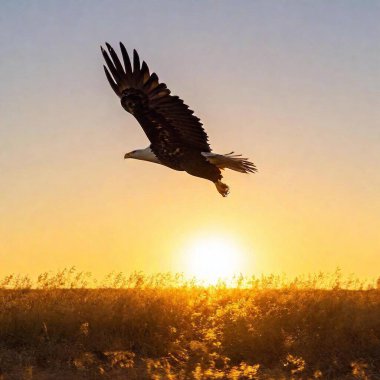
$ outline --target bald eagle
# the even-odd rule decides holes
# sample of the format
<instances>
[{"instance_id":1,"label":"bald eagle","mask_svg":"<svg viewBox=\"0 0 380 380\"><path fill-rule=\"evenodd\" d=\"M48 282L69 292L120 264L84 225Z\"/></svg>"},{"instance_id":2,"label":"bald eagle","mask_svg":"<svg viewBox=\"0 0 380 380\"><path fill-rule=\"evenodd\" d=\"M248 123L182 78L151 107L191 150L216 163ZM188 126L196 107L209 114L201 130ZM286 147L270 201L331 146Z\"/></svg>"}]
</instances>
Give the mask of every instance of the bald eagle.
<instances>
[{"instance_id":1,"label":"bald eagle","mask_svg":"<svg viewBox=\"0 0 380 380\"><path fill-rule=\"evenodd\" d=\"M113 48L106 42L107 51L101 47L101 51L107 66L103 66L107 79L115 93L120 99L122 107L136 118L150 141L150 146L144 149L139 149L125 154L124 158L132 158L156 163L164 165L175 170L184 171L192 175L212 181L223 198L229 194L229 187L221 181L222 177L221 170L226 168L244 173L252 173L256 171L255 165L246 158L237 155L233 152L226 154L217 154L212 152L208 141L208 137L199 119L178 96L173 96L165 83L160 83L158 77L155 73L150 74L148 66L144 61L140 64L140 58L135 49L133 53L133 67L125 46L120 41L120 47L124 64L123 66Z\"/></svg>"}]
</instances>

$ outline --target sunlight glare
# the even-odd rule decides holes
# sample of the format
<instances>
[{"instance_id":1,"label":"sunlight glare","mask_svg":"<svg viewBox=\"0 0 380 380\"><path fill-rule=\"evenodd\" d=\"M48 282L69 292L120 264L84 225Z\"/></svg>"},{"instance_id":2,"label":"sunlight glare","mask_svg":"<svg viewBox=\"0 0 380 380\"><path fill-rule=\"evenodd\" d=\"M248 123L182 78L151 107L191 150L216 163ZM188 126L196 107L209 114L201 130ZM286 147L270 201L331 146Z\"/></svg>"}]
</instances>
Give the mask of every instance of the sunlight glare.
<instances>
[{"instance_id":1,"label":"sunlight glare","mask_svg":"<svg viewBox=\"0 0 380 380\"><path fill-rule=\"evenodd\" d=\"M239 275L243 270L243 251L232 241L224 237L208 237L206 238L202 238L192 242L186 251L187 271L188 274L207 284L216 284L219 279L226 281L231 280L234 275Z\"/></svg>"}]
</instances>

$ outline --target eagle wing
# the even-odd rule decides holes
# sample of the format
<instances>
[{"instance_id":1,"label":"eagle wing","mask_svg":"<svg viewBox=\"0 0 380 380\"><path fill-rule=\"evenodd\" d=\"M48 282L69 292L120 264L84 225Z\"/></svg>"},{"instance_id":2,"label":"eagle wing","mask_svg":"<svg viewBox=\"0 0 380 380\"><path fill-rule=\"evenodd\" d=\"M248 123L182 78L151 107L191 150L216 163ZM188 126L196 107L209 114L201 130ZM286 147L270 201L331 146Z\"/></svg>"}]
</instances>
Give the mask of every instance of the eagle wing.
<instances>
[{"instance_id":1,"label":"eagle wing","mask_svg":"<svg viewBox=\"0 0 380 380\"><path fill-rule=\"evenodd\" d=\"M158 77L155 73L150 74L149 69L144 60L140 65L140 58L135 49L133 52L133 68L130 58L124 45L120 42L120 47L124 63L123 66L113 48L106 42L108 52L101 47L102 53L107 65L104 68L106 76L112 88L117 95L122 98L124 94L136 91L143 94L145 99L147 99L147 110L141 115L134 115L137 119L144 130L152 145L158 144L157 137L162 139L173 140L173 148L179 143L183 146L203 152L211 152L208 142L208 137L199 118L195 116L193 111L177 96L173 96L165 83L160 83ZM171 145L169 140L165 143Z\"/></svg>"}]
</instances>

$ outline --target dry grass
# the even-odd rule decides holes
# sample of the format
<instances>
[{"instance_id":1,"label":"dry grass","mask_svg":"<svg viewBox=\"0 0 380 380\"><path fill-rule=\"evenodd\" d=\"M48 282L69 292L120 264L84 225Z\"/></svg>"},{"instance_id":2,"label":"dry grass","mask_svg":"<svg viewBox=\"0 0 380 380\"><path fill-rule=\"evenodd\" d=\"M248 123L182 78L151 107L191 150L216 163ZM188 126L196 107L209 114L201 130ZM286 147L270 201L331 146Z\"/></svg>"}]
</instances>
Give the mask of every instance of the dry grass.
<instances>
[{"instance_id":1,"label":"dry grass","mask_svg":"<svg viewBox=\"0 0 380 380\"><path fill-rule=\"evenodd\" d=\"M34 283L27 277L7 276L0 283L0 379L42 379L170 379L380 379L380 291L351 278L343 279L339 271L332 275L316 275L289 281L282 277L236 278L234 288L227 287L222 283L215 287L204 287L170 274L152 276L112 274L98 283L85 273L78 273L73 269L63 271L55 275L43 274Z\"/></svg>"}]
</instances>

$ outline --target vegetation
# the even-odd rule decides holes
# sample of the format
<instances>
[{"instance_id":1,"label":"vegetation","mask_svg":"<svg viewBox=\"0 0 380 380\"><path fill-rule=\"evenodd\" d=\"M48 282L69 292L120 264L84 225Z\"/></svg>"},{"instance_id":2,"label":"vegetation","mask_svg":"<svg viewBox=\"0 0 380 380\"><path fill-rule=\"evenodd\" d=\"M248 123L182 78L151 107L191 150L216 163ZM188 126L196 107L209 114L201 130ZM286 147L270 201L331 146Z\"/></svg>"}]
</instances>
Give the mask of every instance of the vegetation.
<instances>
[{"instance_id":1,"label":"vegetation","mask_svg":"<svg viewBox=\"0 0 380 380\"><path fill-rule=\"evenodd\" d=\"M43 274L33 283L28 277L8 276L0 281L0 378L7 379L194 379L380 379L380 290L350 278L343 280L339 270L333 275L321 274L289 281L280 276L236 278L232 288L221 282L216 286L207 287L171 274L148 276L137 273L127 276L114 273L98 284L88 273L80 273L71 268L55 275Z\"/></svg>"}]
</instances>

